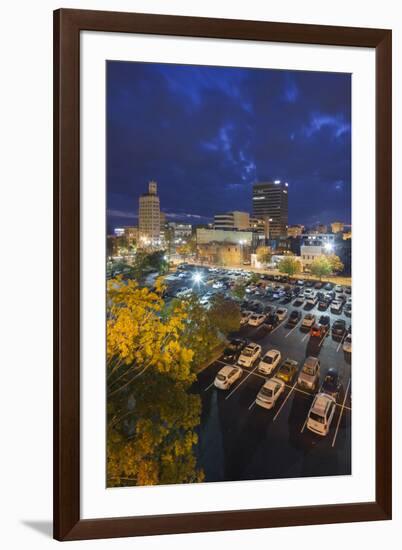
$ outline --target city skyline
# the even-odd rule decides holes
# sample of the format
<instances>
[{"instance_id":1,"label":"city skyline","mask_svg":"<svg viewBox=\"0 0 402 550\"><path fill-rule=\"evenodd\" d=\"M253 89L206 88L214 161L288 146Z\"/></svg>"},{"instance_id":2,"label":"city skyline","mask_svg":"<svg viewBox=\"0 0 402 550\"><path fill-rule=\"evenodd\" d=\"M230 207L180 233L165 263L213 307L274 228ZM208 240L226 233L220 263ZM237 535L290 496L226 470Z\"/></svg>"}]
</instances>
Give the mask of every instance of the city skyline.
<instances>
[{"instance_id":1,"label":"city skyline","mask_svg":"<svg viewBox=\"0 0 402 550\"><path fill-rule=\"evenodd\" d=\"M339 220L349 224L351 220L350 163L350 75L342 74L232 68L188 66L119 62L108 62L107 93L107 146L108 230L124 225L136 225L138 221L138 196L142 194L150 180L157 180L162 208L168 221L181 221L196 224L212 222L215 213L236 210L252 212L252 191L254 182L278 179L289 182L289 226L298 223L309 225Z\"/></svg>"}]
</instances>

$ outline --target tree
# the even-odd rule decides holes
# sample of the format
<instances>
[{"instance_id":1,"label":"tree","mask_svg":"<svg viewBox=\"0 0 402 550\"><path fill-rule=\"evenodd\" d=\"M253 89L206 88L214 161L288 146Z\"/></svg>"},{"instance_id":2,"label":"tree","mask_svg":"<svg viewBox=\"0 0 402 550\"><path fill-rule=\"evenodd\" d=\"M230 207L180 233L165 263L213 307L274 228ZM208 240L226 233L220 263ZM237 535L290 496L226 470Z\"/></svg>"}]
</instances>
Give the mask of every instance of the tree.
<instances>
[{"instance_id":1,"label":"tree","mask_svg":"<svg viewBox=\"0 0 402 550\"><path fill-rule=\"evenodd\" d=\"M342 272L344 269L344 265L338 256L334 254L332 254L327 256L327 258L331 266L332 273L336 274Z\"/></svg>"},{"instance_id":2,"label":"tree","mask_svg":"<svg viewBox=\"0 0 402 550\"><path fill-rule=\"evenodd\" d=\"M301 272L302 268L301 262L297 259L294 257L291 256L284 258L280 261L278 265L278 269L281 273L285 273L289 275L291 277L295 275L297 273Z\"/></svg>"},{"instance_id":3,"label":"tree","mask_svg":"<svg viewBox=\"0 0 402 550\"><path fill-rule=\"evenodd\" d=\"M253 284L257 283L260 279L260 275L257 273L253 272L250 276L249 281L250 284Z\"/></svg>"},{"instance_id":4,"label":"tree","mask_svg":"<svg viewBox=\"0 0 402 550\"><path fill-rule=\"evenodd\" d=\"M272 257L272 253L270 248L265 246L262 246L258 248L256 252L257 256L257 261L262 264L269 264L271 261Z\"/></svg>"},{"instance_id":5,"label":"tree","mask_svg":"<svg viewBox=\"0 0 402 550\"><path fill-rule=\"evenodd\" d=\"M216 349L222 341L218 328L214 323L208 309L201 305L197 295L192 294L183 300L173 300L170 307L176 307L176 303L180 302L185 311L186 317L185 329L181 338L182 344L192 350L194 361L193 367L196 371L201 363L202 365L209 360Z\"/></svg>"},{"instance_id":6,"label":"tree","mask_svg":"<svg viewBox=\"0 0 402 550\"><path fill-rule=\"evenodd\" d=\"M225 298L225 296L221 294L215 294L211 302L211 306L208 311L208 315L212 323L219 331L221 333L226 336L232 332L238 331L240 327L241 314L239 305L232 300Z\"/></svg>"},{"instance_id":7,"label":"tree","mask_svg":"<svg viewBox=\"0 0 402 550\"><path fill-rule=\"evenodd\" d=\"M237 282L233 288L232 289L232 295L236 298L242 301L245 295L245 290L247 285L245 283Z\"/></svg>"},{"instance_id":8,"label":"tree","mask_svg":"<svg viewBox=\"0 0 402 550\"><path fill-rule=\"evenodd\" d=\"M323 255L315 258L310 265L310 270L313 275L317 276L321 280L323 276L327 276L332 273L332 269L331 264L327 256Z\"/></svg>"},{"instance_id":9,"label":"tree","mask_svg":"<svg viewBox=\"0 0 402 550\"><path fill-rule=\"evenodd\" d=\"M176 250L177 253L185 258L194 254L195 254L196 250L196 242L195 238L192 237L191 239L177 247Z\"/></svg>"},{"instance_id":10,"label":"tree","mask_svg":"<svg viewBox=\"0 0 402 550\"><path fill-rule=\"evenodd\" d=\"M107 486L144 485L193 482L203 480L203 474L196 466L194 447L197 441L196 427L200 421L201 404L199 396L192 394L188 391L196 376L193 350L187 344L188 316L185 303L177 302L169 311L169 315L164 315L165 305L161 298L164 288L159 278L154 291L140 287L136 281L123 282L120 278L108 281L107 307Z\"/></svg>"}]
</instances>

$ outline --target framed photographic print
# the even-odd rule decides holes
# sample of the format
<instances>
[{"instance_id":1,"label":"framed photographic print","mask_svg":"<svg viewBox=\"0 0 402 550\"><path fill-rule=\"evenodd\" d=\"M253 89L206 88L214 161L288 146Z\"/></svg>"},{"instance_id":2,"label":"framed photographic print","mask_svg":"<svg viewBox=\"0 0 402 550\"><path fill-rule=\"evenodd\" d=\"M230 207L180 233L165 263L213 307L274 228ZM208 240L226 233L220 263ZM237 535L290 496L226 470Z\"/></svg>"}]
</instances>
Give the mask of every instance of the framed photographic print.
<instances>
[{"instance_id":1,"label":"framed photographic print","mask_svg":"<svg viewBox=\"0 0 402 550\"><path fill-rule=\"evenodd\" d=\"M54 12L54 241L55 245L54 414L54 537L67 540L391 519L391 31L385 30L62 9Z\"/></svg>"}]
</instances>

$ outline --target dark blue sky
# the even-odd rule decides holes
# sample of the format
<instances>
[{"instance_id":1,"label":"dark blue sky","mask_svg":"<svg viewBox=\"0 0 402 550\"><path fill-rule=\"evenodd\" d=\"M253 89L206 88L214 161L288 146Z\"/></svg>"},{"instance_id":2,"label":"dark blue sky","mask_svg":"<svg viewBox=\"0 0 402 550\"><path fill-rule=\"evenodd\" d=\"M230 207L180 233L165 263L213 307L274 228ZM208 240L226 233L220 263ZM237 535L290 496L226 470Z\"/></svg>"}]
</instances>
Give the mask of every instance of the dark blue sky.
<instances>
[{"instance_id":1,"label":"dark blue sky","mask_svg":"<svg viewBox=\"0 0 402 550\"><path fill-rule=\"evenodd\" d=\"M339 221L351 222L351 78L349 74L159 64L111 61L107 66L107 172L108 228L137 223L138 196L147 190L147 182L152 179L157 180L162 209L170 220L186 220L190 223L206 223L215 213L234 209L251 211L251 194L253 181L279 179L289 182L289 224Z\"/></svg>"}]
</instances>

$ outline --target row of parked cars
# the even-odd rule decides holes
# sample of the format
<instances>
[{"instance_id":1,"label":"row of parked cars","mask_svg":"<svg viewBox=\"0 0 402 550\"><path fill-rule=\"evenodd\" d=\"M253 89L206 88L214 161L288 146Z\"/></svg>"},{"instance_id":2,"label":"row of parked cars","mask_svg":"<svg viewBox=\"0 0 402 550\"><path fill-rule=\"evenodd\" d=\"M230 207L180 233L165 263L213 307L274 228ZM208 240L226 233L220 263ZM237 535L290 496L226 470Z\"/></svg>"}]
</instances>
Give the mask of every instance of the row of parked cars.
<instances>
[{"instance_id":1,"label":"row of parked cars","mask_svg":"<svg viewBox=\"0 0 402 550\"><path fill-rule=\"evenodd\" d=\"M287 386L292 384L297 377L297 386L304 391L314 393L319 387L321 367L319 358L311 356L306 358L301 370L299 372L299 362L287 357L282 363L281 351L274 349L269 349L263 356L261 345L240 339L232 340L224 352L223 359L233 363L224 366L215 377L214 384L218 389L227 390L243 375L243 369L257 365L256 370L261 374L269 377L258 392L255 402L258 406L268 409L272 409ZM340 378L336 369L329 369L317 394L315 396L310 409L306 425L308 429L320 435L326 435L329 430L341 389Z\"/></svg>"}]
</instances>

